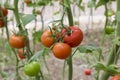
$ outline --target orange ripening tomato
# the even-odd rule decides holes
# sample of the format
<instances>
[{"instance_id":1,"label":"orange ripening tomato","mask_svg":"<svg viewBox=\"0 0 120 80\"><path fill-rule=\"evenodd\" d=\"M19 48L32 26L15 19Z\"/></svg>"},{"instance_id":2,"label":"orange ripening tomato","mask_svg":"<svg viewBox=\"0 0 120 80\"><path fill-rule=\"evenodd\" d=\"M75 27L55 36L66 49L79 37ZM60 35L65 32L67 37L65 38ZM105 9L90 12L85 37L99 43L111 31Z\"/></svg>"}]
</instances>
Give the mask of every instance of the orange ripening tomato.
<instances>
[{"instance_id":1,"label":"orange ripening tomato","mask_svg":"<svg viewBox=\"0 0 120 80\"><path fill-rule=\"evenodd\" d=\"M58 43L56 43L53 48L52 51L55 57L59 59L65 59L71 55L72 48L71 50L71 48L68 44L60 42Z\"/></svg>"},{"instance_id":2,"label":"orange ripening tomato","mask_svg":"<svg viewBox=\"0 0 120 80\"><path fill-rule=\"evenodd\" d=\"M54 44L54 39L50 30L45 30L42 35L41 37L41 41L43 45L49 48L50 47Z\"/></svg>"},{"instance_id":3,"label":"orange ripening tomato","mask_svg":"<svg viewBox=\"0 0 120 80\"><path fill-rule=\"evenodd\" d=\"M71 30L69 32L71 33L68 33L66 29L64 29L62 30L62 34L65 35L63 39L65 43L69 44L71 47L76 47L82 42L83 38L83 34L82 30L77 27L73 26L68 27L68 30Z\"/></svg>"},{"instance_id":4,"label":"orange ripening tomato","mask_svg":"<svg viewBox=\"0 0 120 80\"><path fill-rule=\"evenodd\" d=\"M1 17L0 19L0 28L4 27L4 23Z\"/></svg>"},{"instance_id":5,"label":"orange ripening tomato","mask_svg":"<svg viewBox=\"0 0 120 80\"><path fill-rule=\"evenodd\" d=\"M111 80L120 80L120 75L116 75L112 77Z\"/></svg>"},{"instance_id":6,"label":"orange ripening tomato","mask_svg":"<svg viewBox=\"0 0 120 80\"><path fill-rule=\"evenodd\" d=\"M3 5L2 7L2 11L4 16L7 16L8 15L8 11Z\"/></svg>"},{"instance_id":7,"label":"orange ripening tomato","mask_svg":"<svg viewBox=\"0 0 120 80\"><path fill-rule=\"evenodd\" d=\"M12 35L9 40L10 45L14 48L18 48L18 49L20 48L24 48L27 44L27 40L26 36L22 35L16 36L18 35Z\"/></svg>"}]
</instances>

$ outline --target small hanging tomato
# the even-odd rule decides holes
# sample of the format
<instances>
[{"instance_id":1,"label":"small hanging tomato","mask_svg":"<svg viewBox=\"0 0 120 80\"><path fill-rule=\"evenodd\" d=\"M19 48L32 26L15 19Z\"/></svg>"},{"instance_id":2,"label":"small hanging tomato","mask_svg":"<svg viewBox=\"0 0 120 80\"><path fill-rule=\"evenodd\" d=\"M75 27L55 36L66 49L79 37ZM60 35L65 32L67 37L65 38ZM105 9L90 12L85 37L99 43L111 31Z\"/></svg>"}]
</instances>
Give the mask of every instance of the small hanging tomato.
<instances>
[{"instance_id":1,"label":"small hanging tomato","mask_svg":"<svg viewBox=\"0 0 120 80\"><path fill-rule=\"evenodd\" d=\"M91 75L91 69L85 69L84 71L85 75Z\"/></svg>"},{"instance_id":2,"label":"small hanging tomato","mask_svg":"<svg viewBox=\"0 0 120 80\"><path fill-rule=\"evenodd\" d=\"M19 49L18 52L18 57L21 59L25 59L26 57L25 51L26 53L26 51L22 49Z\"/></svg>"}]
</instances>

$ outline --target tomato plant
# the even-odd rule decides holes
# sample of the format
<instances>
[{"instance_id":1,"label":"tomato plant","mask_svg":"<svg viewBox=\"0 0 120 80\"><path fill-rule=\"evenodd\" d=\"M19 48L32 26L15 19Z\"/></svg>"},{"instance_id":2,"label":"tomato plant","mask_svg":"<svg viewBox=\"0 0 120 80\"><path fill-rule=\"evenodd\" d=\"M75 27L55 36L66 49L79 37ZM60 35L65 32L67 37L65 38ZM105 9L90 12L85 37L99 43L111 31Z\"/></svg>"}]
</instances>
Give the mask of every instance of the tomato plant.
<instances>
[{"instance_id":1,"label":"tomato plant","mask_svg":"<svg viewBox=\"0 0 120 80\"><path fill-rule=\"evenodd\" d=\"M52 44L53 46L54 40L54 39L52 35L53 35L50 30L45 30L42 35L41 37L41 41L43 45L47 47L51 47Z\"/></svg>"},{"instance_id":2,"label":"tomato plant","mask_svg":"<svg viewBox=\"0 0 120 80\"><path fill-rule=\"evenodd\" d=\"M56 43L53 48L52 51L55 57L59 59L65 59L69 57L71 53L71 51L72 51L70 46L69 45L65 43L59 42L60 43Z\"/></svg>"},{"instance_id":3,"label":"tomato plant","mask_svg":"<svg viewBox=\"0 0 120 80\"><path fill-rule=\"evenodd\" d=\"M68 31L65 29L62 30L62 34L66 36L64 36L64 39L63 37L64 42L68 44L72 47L76 47L77 46L82 42L83 38L83 33L81 29L75 26L70 26L69 28L68 26ZM65 35L65 34L66 34L67 35Z\"/></svg>"},{"instance_id":4,"label":"tomato plant","mask_svg":"<svg viewBox=\"0 0 120 80\"><path fill-rule=\"evenodd\" d=\"M112 77L111 80L120 80L120 75L116 75Z\"/></svg>"},{"instance_id":5,"label":"tomato plant","mask_svg":"<svg viewBox=\"0 0 120 80\"><path fill-rule=\"evenodd\" d=\"M24 73L29 76L35 76L39 73L40 69L40 63L39 63L35 61L31 62L25 65L24 68Z\"/></svg>"},{"instance_id":6,"label":"tomato plant","mask_svg":"<svg viewBox=\"0 0 120 80\"><path fill-rule=\"evenodd\" d=\"M4 27L4 23L1 17L0 19L0 28Z\"/></svg>"},{"instance_id":7,"label":"tomato plant","mask_svg":"<svg viewBox=\"0 0 120 80\"><path fill-rule=\"evenodd\" d=\"M91 75L91 69L85 69L84 71L85 75Z\"/></svg>"},{"instance_id":8,"label":"tomato plant","mask_svg":"<svg viewBox=\"0 0 120 80\"><path fill-rule=\"evenodd\" d=\"M25 47L27 44L27 40L26 36L22 35L17 35L13 34L10 38L9 41L10 45L14 48L19 48L17 49Z\"/></svg>"},{"instance_id":9,"label":"tomato plant","mask_svg":"<svg viewBox=\"0 0 120 80\"><path fill-rule=\"evenodd\" d=\"M25 59L26 57L25 51L26 53L26 51L22 49L18 49L18 57L21 59Z\"/></svg>"}]
</instances>

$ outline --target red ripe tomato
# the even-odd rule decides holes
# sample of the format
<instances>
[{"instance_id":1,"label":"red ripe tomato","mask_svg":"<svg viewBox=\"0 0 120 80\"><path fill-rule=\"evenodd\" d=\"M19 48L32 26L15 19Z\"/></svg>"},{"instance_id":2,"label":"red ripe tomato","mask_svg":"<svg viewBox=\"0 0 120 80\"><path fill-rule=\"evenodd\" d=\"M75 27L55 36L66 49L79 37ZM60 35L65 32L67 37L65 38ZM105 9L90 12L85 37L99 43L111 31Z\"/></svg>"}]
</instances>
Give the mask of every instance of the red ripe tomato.
<instances>
[{"instance_id":1,"label":"red ripe tomato","mask_svg":"<svg viewBox=\"0 0 120 80\"><path fill-rule=\"evenodd\" d=\"M8 15L8 11L3 5L2 7L2 11L4 16L7 16Z\"/></svg>"},{"instance_id":2,"label":"red ripe tomato","mask_svg":"<svg viewBox=\"0 0 120 80\"><path fill-rule=\"evenodd\" d=\"M22 35L18 36L16 35L12 35L9 40L10 45L14 48L19 48L17 49L25 47L27 44L27 40L26 36Z\"/></svg>"},{"instance_id":3,"label":"red ripe tomato","mask_svg":"<svg viewBox=\"0 0 120 80\"><path fill-rule=\"evenodd\" d=\"M1 17L0 19L0 28L4 27L4 23Z\"/></svg>"},{"instance_id":4,"label":"red ripe tomato","mask_svg":"<svg viewBox=\"0 0 120 80\"><path fill-rule=\"evenodd\" d=\"M111 80L120 80L120 75L116 75L112 77Z\"/></svg>"},{"instance_id":5,"label":"red ripe tomato","mask_svg":"<svg viewBox=\"0 0 120 80\"><path fill-rule=\"evenodd\" d=\"M52 34L50 30L45 30L47 31L44 31L41 37L41 41L43 45L47 47L51 47L52 44L53 46L54 41L54 37L53 39Z\"/></svg>"},{"instance_id":6,"label":"red ripe tomato","mask_svg":"<svg viewBox=\"0 0 120 80\"><path fill-rule=\"evenodd\" d=\"M59 59L65 59L71 55L71 51L72 51L70 46L69 45L65 43L59 42L60 43L56 43L53 48L52 51L55 57Z\"/></svg>"},{"instance_id":7,"label":"red ripe tomato","mask_svg":"<svg viewBox=\"0 0 120 80\"><path fill-rule=\"evenodd\" d=\"M26 58L25 53L25 49L23 52L23 49L19 49L18 52L18 57L21 59L25 59Z\"/></svg>"},{"instance_id":8,"label":"red ripe tomato","mask_svg":"<svg viewBox=\"0 0 120 80\"><path fill-rule=\"evenodd\" d=\"M91 69L85 69L84 71L85 75L91 75Z\"/></svg>"},{"instance_id":9,"label":"red ripe tomato","mask_svg":"<svg viewBox=\"0 0 120 80\"><path fill-rule=\"evenodd\" d=\"M82 32L80 28L79 30L79 28L74 26L71 26L67 28L70 30L70 33L67 34L67 30L65 29L62 30L62 34L66 36L64 36L64 39L63 37L64 42L68 44L72 47L76 47L77 46L82 42L83 38L83 32ZM66 34L67 35L65 35L65 34Z\"/></svg>"}]
</instances>

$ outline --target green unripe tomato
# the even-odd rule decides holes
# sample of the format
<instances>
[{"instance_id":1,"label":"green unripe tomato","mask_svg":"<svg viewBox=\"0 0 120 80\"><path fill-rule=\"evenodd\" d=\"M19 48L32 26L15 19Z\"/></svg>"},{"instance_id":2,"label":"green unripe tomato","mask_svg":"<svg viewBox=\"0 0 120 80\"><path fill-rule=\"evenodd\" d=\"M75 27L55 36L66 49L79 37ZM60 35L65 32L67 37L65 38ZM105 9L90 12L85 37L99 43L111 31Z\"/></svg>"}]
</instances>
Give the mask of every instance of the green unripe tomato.
<instances>
[{"instance_id":1,"label":"green unripe tomato","mask_svg":"<svg viewBox=\"0 0 120 80\"><path fill-rule=\"evenodd\" d=\"M114 15L115 14L114 11L108 11L108 16L110 17Z\"/></svg>"},{"instance_id":2,"label":"green unripe tomato","mask_svg":"<svg viewBox=\"0 0 120 80\"><path fill-rule=\"evenodd\" d=\"M109 26L108 25L105 29L105 33L108 34L109 34L113 33L115 29L113 27Z\"/></svg>"},{"instance_id":3,"label":"green unripe tomato","mask_svg":"<svg viewBox=\"0 0 120 80\"><path fill-rule=\"evenodd\" d=\"M30 63L25 65L24 68L24 73L29 76L35 76L39 73L40 69L40 63L34 61Z\"/></svg>"}]
</instances>

